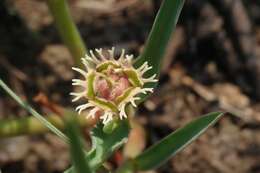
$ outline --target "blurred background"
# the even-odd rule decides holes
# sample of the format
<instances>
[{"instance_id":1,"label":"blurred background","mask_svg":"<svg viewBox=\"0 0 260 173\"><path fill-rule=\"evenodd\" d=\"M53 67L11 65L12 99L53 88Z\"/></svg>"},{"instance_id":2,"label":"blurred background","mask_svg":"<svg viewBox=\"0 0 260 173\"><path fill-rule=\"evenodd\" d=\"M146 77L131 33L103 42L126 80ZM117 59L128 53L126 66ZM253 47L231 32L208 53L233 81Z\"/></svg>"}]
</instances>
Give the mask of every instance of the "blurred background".
<instances>
[{"instance_id":1,"label":"blurred background","mask_svg":"<svg viewBox=\"0 0 260 173\"><path fill-rule=\"evenodd\" d=\"M260 173L260 47L260 1L254 0L187 0L176 29L169 43L162 67L159 85L155 92L145 103L141 105L136 118L140 128L135 133L132 138L139 141L139 147L143 148L155 142L195 118L211 111L227 111L235 115L227 115L197 140L162 167L151 173ZM0 77L19 95L44 114L48 113L35 97L40 94L59 106L64 107L73 107L69 94L72 90L71 79L76 76L71 69L73 62L71 55L61 41L45 1L41 0L0 0ZM72 15L88 48L110 48L115 45L118 55L122 48L136 56L141 52L161 2L160 0L69 0L69 4ZM3 173L61 173L64 169L68 168L70 163L67 145L50 133L43 134L0 139L0 167ZM1 90L0 95L0 119L16 118L29 116L27 112ZM110 160L113 167L114 161L115 157Z\"/></svg>"}]
</instances>

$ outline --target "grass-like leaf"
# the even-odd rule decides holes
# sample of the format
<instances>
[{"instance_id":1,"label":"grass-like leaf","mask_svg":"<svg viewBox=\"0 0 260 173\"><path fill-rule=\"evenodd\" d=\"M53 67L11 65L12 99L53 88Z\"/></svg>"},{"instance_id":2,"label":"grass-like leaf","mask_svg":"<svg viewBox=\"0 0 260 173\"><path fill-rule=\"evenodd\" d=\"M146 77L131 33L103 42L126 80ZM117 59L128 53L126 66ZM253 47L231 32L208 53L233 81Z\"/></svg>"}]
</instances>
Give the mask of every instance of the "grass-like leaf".
<instances>
[{"instance_id":1,"label":"grass-like leaf","mask_svg":"<svg viewBox=\"0 0 260 173\"><path fill-rule=\"evenodd\" d=\"M47 3L50 11L55 21L56 26L58 30L63 41L66 45L70 51L74 59L76 64L78 67L82 67L81 58L85 56L86 52L86 47L75 24L70 14L69 9L67 2L67 0L47 0Z\"/></svg>"},{"instance_id":2,"label":"grass-like leaf","mask_svg":"<svg viewBox=\"0 0 260 173\"><path fill-rule=\"evenodd\" d=\"M134 159L126 162L122 167L118 169L117 173L129 173L137 171L143 171L157 168L159 166L180 151L189 144L200 136L205 130L216 122L224 113L218 112L213 112L198 118L181 128L177 130L160 141L156 144L152 146L145 151Z\"/></svg>"},{"instance_id":3,"label":"grass-like leaf","mask_svg":"<svg viewBox=\"0 0 260 173\"><path fill-rule=\"evenodd\" d=\"M142 54L136 59L134 66L137 67L141 66L143 63L147 61L149 65L153 67L152 69L148 71L145 75L149 76L147 77L154 75L152 74L157 74L157 78L159 75L161 62L163 58L167 45L172 33L174 30L177 22L185 0L164 0L158 12L152 28ZM155 87L157 83L153 83L148 86L149 87ZM146 96L142 96L143 99Z\"/></svg>"},{"instance_id":4,"label":"grass-like leaf","mask_svg":"<svg viewBox=\"0 0 260 173\"><path fill-rule=\"evenodd\" d=\"M70 142L69 140L70 146L71 160L72 160L74 167L76 173L90 173L92 172L88 164L88 160L85 158L85 154L83 149L82 142L80 136L79 128L78 128L76 119L69 117L66 124L66 131L68 138L69 136Z\"/></svg>"},{"instance_id":5,"label":"grass-like leaf","mask_svg":"<svg viewBox=\"0 0 260 173\"><path fill-rule=\"evenodd\" d=\"M2 87L16 102L30 113L36 118L49 129L54 133L65 141L68 142L68 139L65 134L64 134L57 128L51 123L41 115L27 103L23 101L22 100L22 99L15 94L0 78L0 87Z\"/></svg>"},{"instance_id":6,"label":"grass-like leaf","mask_svg":"<svg viewBox=\"0 0 260 173\"><path fill-rule=\"evenodd\" d=\"M135 161L137 170L146 170L153 169L159 166L165 161L167 160L185 147L201 135L204 131L218 120L223 114L224 113L218 112L215 112L211 113L196 119L190 123L179 129L166 137L153 146L148 149L143 153L136 158Z\"/></svg>"},{"instance_id":7,"label":"grass-like leaf","mask_svg":"<svg viewBox=\"0 0 260 173\"><path fill-rule=\"evenodd\" d=\"M137 67L141 65L146 61L151 65L153 66L153 69L148 72L147 71L147 75L158 74L160 70L160 64L167 46L169 40L171 35L174 30L176 25L185 0L164 0L158 12L151 30L143 52L138 58L135 63Z\"/></svg>"}]
</instances>

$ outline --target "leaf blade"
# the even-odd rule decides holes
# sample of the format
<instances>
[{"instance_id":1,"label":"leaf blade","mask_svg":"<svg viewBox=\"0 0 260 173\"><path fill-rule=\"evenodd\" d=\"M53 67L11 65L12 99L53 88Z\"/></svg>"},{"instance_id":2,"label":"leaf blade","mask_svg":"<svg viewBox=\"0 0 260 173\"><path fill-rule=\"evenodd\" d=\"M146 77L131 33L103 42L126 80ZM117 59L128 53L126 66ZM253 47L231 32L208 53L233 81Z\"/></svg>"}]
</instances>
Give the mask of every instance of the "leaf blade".
<instances>
[{"instance_id":1,"label":"leaf blade","mask_svg":"<svg viewBox=\"0 0 260 173\"><path fill-rule=\"evenodd\" d=\"M153 68L145 73L145 76L148 77L153 76L151 75L157 74L157 78L158 78L160 71L161 62L163 58L166 49L170 38L172 33L175 29L178 19L184 4L185 0L164 0L158 12L151 30L147 40L146 44L142 53L136 60L134 64L135 67L137 68L147 61L149 65L153 67ZM155 88L157 84L157 81L156 83L152 83L146 84L146 87L153 88ZM143 94L140 101L141 103L144 99L144 98L148 96L148 94L145 95Z\"/></svg>"},{"instance_id":2,"label":"leaf blade","mask_svg":"<svg viewBox=\"0 0 260 173\"><path fill-rule=\"evenodd\" d=\"M147 72L148 75L157 74L159 73L160 63L171 35L174 30L178 20L181 11L184 4L184 0L164 0L158 12L153 25L147 41L143 52L137 60L136 60L134 65L138 67L144 63L147 60L150 66L151 64L154 68Z\"/></svg>"},{"instance_id":3,"label":"leaf blade","mask_svg":"<svg viewBox=\"0 0 260 173\"><path fill-rule=\"evenodd\" d=\"M65 0L48 0L46 1L53 18L54 18L56 27L59 33L61 38L65 44L68 48L73 57L75 62L78 67L83 67L82 63L81 62L81 58L84 57L87 52L87 49L85 44L73 20L69 10L68 2Z\"/></svg>"},{"instance_id":4,"label":"leaf blade","mask_svg":"<svg viewBox=\"0 0 260 173\"><path fill-rule=\"evenodd\" d=\"M218 112L214 112L209 114L208 114L194 120L190 123L186 125L182 128L177 130L160 141L156 144L149 148L143 153L136 158L134 160L135 169L140 170L146 170L153 169L159 166L168 159L177 153L201 135L205 130L216 122L220 117L224 115L224 113Z\"/></svg>"},{"instance_id":5,"label":"leaf blade","mask_svg":"<svg viewBox=\"0 0 260 173\"><path fill-rule=\"evenodd\" d=\"M22 107L30 113L36 118L43 124L51 131L62 139L66 142L68 142L68 139L64 133L63 133L50 122L41 115L27 103L25 102L10 89L3 81L3 80L0 79L0 87L2 87L5 91L7 93Z\"/></svg>"}]
</instances>

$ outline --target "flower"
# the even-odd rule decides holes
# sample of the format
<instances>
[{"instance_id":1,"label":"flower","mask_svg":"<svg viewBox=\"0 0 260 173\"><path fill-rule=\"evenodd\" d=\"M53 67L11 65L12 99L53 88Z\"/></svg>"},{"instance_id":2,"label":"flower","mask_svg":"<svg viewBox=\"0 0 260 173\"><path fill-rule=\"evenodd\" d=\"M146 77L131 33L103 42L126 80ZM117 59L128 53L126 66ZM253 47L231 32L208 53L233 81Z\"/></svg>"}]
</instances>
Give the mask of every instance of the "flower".
<instances>
[{"instance_id":1,"label":"flower","mask_svg":"<svg viewBox=\"0 0 260 173\"><path fill-rule=\"evenodd\" d=\"M144 73L153 68L147 64L149 63L147 61L137 69L133 67L133 55L129 55L125 54L125 50L123 49L119 58L116 59L114 56L114 47L105 53L102 49L95 49L95 52L91 51L89 55L87 55L81 60L84 65L87 71L81 70L83 69L73 67L72 69L83 75L84 79L85 80L75 79L72 80L72 85L83 87L83 91L79 92L72 92L71 94L75 98L71 101L74 102L80 99L85 99L86 103L83 104L76 107L76 111L80 114L83 110L88 109L90 110L87 118L91 117L94 118L97 116L102 120L103 124L106 124L111 121L115 117L119 117L120 119L127 118L127 115L125 109L128 104L132 104L135 108L137 106L135 101L141 98L137 96L142 93L145 94L149 92L153 92L153 88L145 88L144 85L146 83L153 82L157 82L156 75L155 74L148 78L143 77Z\"/></svg>"}]
</instances>

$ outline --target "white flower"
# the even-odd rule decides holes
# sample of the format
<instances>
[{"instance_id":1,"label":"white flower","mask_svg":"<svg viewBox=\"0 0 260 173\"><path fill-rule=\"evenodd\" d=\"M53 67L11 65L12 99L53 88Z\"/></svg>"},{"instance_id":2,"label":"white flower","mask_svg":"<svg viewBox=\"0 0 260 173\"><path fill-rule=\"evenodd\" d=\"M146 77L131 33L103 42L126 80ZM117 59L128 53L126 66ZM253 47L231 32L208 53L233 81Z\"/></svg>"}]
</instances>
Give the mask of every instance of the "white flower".
<instances>
[{"instance_id":1,"label":"white flower","mask_svg":"<svg viewBox=\"0 0 260 173\"><path fill-rule=\"evenodd\" d=\"M79 68L72 67L72 69L80 73L84 78L83 80L77 79L72 80L72 85L79 86L83 88L83 92L74 92L70 94L74 96L73 102L74 102L80 99L85 99L86 103L78 106L76 110L79 114L86 109L90 109L89 113L87 117L95 118L95 116L99 116L100 120L101 118L104 125L111 121L114 117L118 116L120 119L127 118L127 115L125 111L125 107L129 104L131 104L136 107L135 101L141 99L137 96L142 93L153 92L153 88L144 88L145 83L153 82L157 82L156 76L155 74L147 79L142 76L149 70L153 68L147 64L149 63L146 62L138 68L136 70L133 66L133 55L125 55L125 50L123 49L120 57L116 59L114 56L114 46L111 50L107 50L106 54L100 49L95 49L95 52L91 51L90 50L90 54L85 56L82 60L86 70L85 71Z\"/></svg>"}]
</instances>

